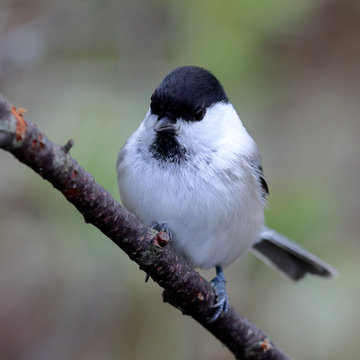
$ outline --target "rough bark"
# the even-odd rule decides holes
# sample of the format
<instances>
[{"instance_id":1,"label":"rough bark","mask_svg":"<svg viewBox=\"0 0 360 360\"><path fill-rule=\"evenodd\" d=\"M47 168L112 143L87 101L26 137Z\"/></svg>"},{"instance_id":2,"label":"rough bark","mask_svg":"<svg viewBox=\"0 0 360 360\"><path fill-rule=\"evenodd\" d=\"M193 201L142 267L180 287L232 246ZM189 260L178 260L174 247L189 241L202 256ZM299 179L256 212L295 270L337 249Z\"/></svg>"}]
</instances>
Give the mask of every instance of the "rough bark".
<instances>
[{"instance_id":1,"label":"rough bark","mask_svg":"<svg viewBox=\"0 0 360 360\"><path fill-rule=\"evenodd\" d=\"M239 359L289 359L263 332L230 306L228 313L212 324L206 324L214 312L213 306L215 298L211 285L203 278L182 258L177 256L171 246L167 246L168 240L164 233L156 234L146 227L132 214L123 207L101 186L68 154L72 144L72 140L63 146L58 145L49 140L40 129L23 117L24 109L17 109L13 107L0 97L0 147L10 152L20 161L30 167L63 194L67 200L73 204L84 217L85 221L95 226L114 242L156 282L164 289L164 300L179 309L185 314L191 316L222 342Z\"/></svg>"}]
</instances>

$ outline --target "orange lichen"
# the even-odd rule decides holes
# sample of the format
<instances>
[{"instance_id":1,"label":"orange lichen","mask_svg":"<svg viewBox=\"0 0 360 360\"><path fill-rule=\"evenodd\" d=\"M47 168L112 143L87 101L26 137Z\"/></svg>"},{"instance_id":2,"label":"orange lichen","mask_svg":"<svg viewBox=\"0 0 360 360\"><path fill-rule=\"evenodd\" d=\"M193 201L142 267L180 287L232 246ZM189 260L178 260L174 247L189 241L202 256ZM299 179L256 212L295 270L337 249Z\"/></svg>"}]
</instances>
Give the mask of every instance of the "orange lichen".
<instances>
[{"instance_id":1,"label":"orange lichen","mask_svg":"<svg viewBox=\"0 0 360 360\"><path fill-rule=\"evenodd\" d=\"M37 140L35 139L32 140L32 146L31 144L33 151L36 147L37 145Z\"/></svg>"},{"instance_id":2,"label":"orange lichen","mask_svg":"<svg viewBox=\"0 0 360 360\"><path fill-rule=\"evenodd\" d=\"M26 111L26 109L22 108L16 108L13 106L12 105L11 110L12 114L15 118L17 122L16 125L16 141L19 141L23 139L25 135L27 127L27 124L23 117L23 115Z\"/></svg>"},{"instance_id":3,"label":"orange lichen","mask_svg":"<svg viewBox=\"0 0 360 360\"><path fill-rule=\"evenodd\" d=\"M71 177L73 179L75 179L76 178L78 173L77 170L73 170Z\"/></svg>"},{"instance_id":4,"label":"orange lichen","mask_svg":"<svg viewBox=\"0 0 360 360\"><path fill-rule=\"evenodd\" d=\"M273 348L268 339L264 339L266 340L262 341L260 345L263 351L265 352Z\"/></svg>"},{"instance_id":5,"label":"orange lichen","mask_svg":"<svg viewBox=\"0 0 360 360\"><path fill-rule=\"evenodd\" d=\"M39 141L35 139L33 139L31 143L31 146L32 150L41 150L43 149L45 145L43 141L39 140ZM41 139L40 137L37 138Z\"/></svg>"}]
</instances>

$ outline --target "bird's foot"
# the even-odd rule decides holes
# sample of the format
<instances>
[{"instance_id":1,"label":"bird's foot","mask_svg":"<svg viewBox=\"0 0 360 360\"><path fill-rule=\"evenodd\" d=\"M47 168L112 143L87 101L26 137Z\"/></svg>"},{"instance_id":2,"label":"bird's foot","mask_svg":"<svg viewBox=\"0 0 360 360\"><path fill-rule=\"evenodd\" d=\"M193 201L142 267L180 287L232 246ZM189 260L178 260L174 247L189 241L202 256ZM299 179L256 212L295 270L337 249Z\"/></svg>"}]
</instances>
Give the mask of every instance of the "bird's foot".
<instances>
[{"instance_id":1,"label":"bird's foot","mask_svg":"<svg viewBox=\"0 0 360 360\"><path fill-rule=\"evenodd\" d=\"M172 238L172 235L168 226L166 223L158 224L160 223L156 223L151 226L152 229L158 232L165 232L168 236L171 242Z\"/></svg>"},{"instance_id":2,"label":"bird's foot","mask_svg":"<svg viewBox=\"0 0 360 360\"><path fill-rule=\"evenodd\" d=\"M229 302L228 295L226 291L226 280L221 266L216 266L216 276L210 283L214 289L216 296L216 302L213 306L216 310L214 315L212 317L208 322L208 324L215 322L219 318L227 313L229 306Z\"/></svg>"}]
</instances>

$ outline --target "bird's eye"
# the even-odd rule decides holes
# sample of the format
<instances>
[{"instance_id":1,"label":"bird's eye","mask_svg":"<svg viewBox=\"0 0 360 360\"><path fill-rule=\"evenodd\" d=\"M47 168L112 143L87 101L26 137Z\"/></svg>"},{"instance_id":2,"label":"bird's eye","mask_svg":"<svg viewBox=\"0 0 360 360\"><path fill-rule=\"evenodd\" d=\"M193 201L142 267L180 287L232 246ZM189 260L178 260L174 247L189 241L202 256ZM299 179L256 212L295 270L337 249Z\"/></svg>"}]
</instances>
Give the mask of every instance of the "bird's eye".
<instances>
[{"instance_id":1,"label":"bird's eye","mask_svg":"<svg viewBox=\"0 0 360 360\"><path fill-rule=\"evenodd\" d=\"M201 108L202 109L199 109L196 111L194 116L195 120L199 121L203 119L205 115L205 109Z\"/></svg>"}]
</instances>

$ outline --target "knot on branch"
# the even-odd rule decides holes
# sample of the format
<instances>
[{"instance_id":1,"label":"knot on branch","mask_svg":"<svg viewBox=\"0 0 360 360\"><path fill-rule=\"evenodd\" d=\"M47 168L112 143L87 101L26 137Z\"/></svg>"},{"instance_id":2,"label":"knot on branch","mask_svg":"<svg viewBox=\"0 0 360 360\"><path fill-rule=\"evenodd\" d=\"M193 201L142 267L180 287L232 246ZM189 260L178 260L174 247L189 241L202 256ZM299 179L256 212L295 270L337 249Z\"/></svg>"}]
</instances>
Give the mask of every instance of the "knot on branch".
<instances>
[{"instance_id":1,"label":"knot on branch","mask_svg":"<svg viewBox=\"0 0 360 360\"><path fill-rule=\"evenodd\" d=\"M67 154L74 145L74 141L71 139L69 139L64 146L62 146L63 151Z\"/></svg>"},{"instance_id":2,"label":"knot on branch","mask_svg":"<svg viewBox=\"0 0 360 360\"><path fill-rule=\"evenodd\" d=\"M150 240L147 247L142 253L139 259L143 266L143 267L150 266L155 263L162 254L164 249L170 241L170 235L163 231L159 232L155 230L150 228L149 230L150 234Z\"/></svg>"},{"instance_id":3,"label":"knot on branch","mask_svg":"<svg viewBox=\"0 0 360 360\"><path fill-rule=\"evenodd\" d=\"M157 246L163 248L168 245L171 240L169 235L168 233L164 231L161 231L156 233L152 240L155 246Z\"/></svg>"}]
</instances>

